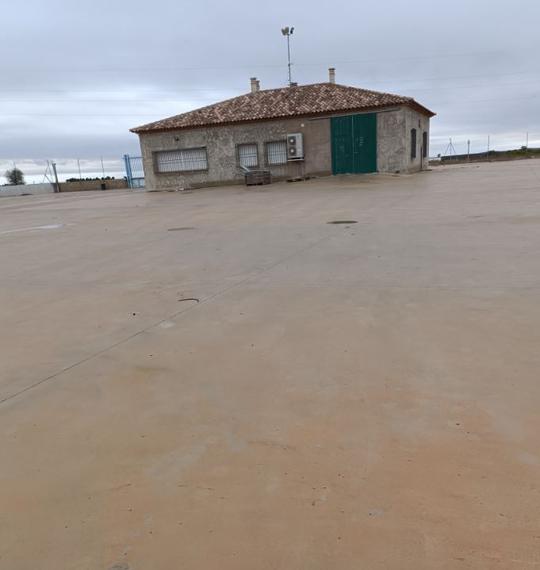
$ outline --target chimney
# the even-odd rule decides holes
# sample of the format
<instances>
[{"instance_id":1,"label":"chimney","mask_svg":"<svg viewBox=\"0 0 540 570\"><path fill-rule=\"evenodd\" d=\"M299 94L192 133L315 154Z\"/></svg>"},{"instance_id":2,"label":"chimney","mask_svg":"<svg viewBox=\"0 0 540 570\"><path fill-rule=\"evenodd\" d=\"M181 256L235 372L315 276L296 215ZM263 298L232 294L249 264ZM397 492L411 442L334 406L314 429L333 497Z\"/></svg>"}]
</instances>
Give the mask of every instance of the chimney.
<instances>
[{"instance_id":1,"label":"chimney","mask_svg":"<svg viewBox=\"0 0 540 570\"><path fill-rule=\"evenodd\" d=\"M329 82L333 84L337 83L336 82L336 73L335 68L331 67L330 69L329 67Z\"/></svg>"},{"instance_id":2,"label":"chimney","mask_svg":"<svg viewBox=\"0 0 540 570\"><path fill-rule=\"evenodd\" d=\"M251 93L255 93L259 91L260 89L260 84L256 77L253 77L250 79L251 83Z\"/></svg>"}]
</instances>

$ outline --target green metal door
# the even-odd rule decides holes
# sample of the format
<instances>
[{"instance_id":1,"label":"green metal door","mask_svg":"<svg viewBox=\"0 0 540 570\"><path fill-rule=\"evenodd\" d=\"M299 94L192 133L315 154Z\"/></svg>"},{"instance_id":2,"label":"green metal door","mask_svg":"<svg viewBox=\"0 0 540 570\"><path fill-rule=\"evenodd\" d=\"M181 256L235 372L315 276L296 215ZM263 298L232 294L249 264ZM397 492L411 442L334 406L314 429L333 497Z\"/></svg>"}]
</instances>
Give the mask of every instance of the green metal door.
<instances>
[{"instance_id":1,"label":"green metal door","mask_svg":"<svg viewBox=\"0 0 540 570\"><path fill-rule=\"evenodd\" d=\"M371 173L377 171L377 114L364 114L339 117L333 117L331 121L332 163L333 174L356 173Z\"/></svg>"},{"instance_id":2,"label":"green metal door","mask_svg":"<svg viewBox=\"0 0 540 570\"><path fill-rule=\"evenodd\" d=\"M353 146L353 125L352 116L345 116L341 117L332 117L331 123L332 159L332 168L333 174L349 173L353 172L354 157Z\"/></svg>"},{"instance_id":3,"label":"green metal door","mask_svg":"<svg viewBox=\"0 0 540 570\"><path fill-rule=\"evenodd\" d=\"M353 140L354 162L354 172L359 173L371 173L377 171L377 114L353 115Z\"/></svg>"}]
</instances>

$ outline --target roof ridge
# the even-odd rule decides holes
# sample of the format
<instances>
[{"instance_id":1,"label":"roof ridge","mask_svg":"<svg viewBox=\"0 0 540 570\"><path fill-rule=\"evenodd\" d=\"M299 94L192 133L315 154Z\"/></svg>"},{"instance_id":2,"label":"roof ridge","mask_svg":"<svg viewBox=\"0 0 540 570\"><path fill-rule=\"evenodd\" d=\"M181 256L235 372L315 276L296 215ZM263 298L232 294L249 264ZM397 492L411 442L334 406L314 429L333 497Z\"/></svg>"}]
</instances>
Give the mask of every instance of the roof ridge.
<instances>
[{"instance_id":1,"label":"roof ridge","mask_svg":"<svg viewBox=\"0 0 540 570\"><path fill-rule=\"evenodd\" d=\"M301 85L288 86L266 89L262 89L254 93L250 92L245 93L244 95L255 95L258 93L267 93L273 91L279 91L293 89L297 89L308 88L316 86L329 86L347 89L352 89L375 94L389 95L406 99L413 99L412 97L399 95L397 94L384 91L380 91L371 89L367 89L363 87L352 86L326 81L324 82L319 82ZM242 95L236 97L242 97Z\"/></svg>"}]
</instances>

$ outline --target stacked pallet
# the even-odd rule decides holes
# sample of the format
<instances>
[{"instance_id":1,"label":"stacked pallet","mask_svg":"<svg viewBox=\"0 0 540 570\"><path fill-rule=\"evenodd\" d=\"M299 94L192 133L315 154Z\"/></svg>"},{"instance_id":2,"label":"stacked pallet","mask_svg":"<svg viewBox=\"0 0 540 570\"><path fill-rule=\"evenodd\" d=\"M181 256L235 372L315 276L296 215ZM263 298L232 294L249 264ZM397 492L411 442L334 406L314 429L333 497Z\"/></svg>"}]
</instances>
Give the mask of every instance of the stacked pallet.
<instances>
[{"instance_id":1,"label":"stacked pallet","mask_svg":"<svg viewBox=\"0 0 540 570\"><path fill-rule=\"evenodd\" d=\"M245 174L245 182L246 186L261 185L271 184L272 180L270 171L266 170L251 170Z\"/></svg>"}]
</instances>

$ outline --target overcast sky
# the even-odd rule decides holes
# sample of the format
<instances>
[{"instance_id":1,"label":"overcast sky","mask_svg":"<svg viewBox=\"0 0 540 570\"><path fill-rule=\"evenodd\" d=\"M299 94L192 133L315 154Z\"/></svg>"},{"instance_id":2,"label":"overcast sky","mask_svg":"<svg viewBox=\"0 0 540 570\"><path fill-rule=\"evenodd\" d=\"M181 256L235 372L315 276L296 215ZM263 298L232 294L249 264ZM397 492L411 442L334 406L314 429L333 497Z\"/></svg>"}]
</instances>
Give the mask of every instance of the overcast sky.
<instances>
[{"instance_id":1,"label":"overcast sky","mask_svg":"<svg viewBox=\"0 0 540 570\"><path fill-rule=\"evenodd\" d=\"M58 0L0 0L0 167L12 160L37 159L112 159L138 151L137 137L129 132L129 128L247 92L251 75L259 77L264 89L286 85L286 45L279 28L286 25L296 26L292 42L295 80L302 84L327 81L327 67L336 66L338 83L412 96L439 114L432 122L432 154L443 152L451 136L458 151L464 151L469 138L475 151L485 150L489 133L495 148L522 146L528 130L532 144L540 145L540 65L538 57L539 0L455 0L443 3L423 0L349 1L295 0L250 1L196 0L94 0L90 2Z\"/></svg>"}]
</instances>

